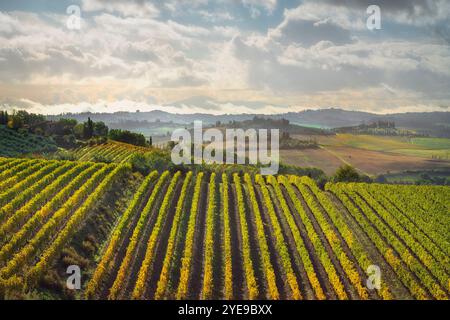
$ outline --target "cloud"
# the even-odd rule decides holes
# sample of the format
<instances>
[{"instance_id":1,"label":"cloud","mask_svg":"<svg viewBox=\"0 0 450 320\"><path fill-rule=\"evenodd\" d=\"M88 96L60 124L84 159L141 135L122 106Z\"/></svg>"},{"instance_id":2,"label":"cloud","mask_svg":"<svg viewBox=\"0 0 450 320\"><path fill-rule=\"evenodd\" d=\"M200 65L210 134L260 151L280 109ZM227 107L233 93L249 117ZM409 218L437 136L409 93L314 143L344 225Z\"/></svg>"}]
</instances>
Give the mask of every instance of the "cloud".
<instances>
[{"instance_id":1,"label":"cloud","mask_svg":"<svg viewBox=\"0 0 450 320\"><path fill-rule=\"evenodd\" d=\"M308 47L317 43L320 41L330 41L336 44L344 44L352 41L350 32L330 20L305 20L303 17L287 13L284 21L274 29L269 29L269 36L275 40L284 44L295 43Z\"/></svg>"},{"instance_id":2,"label":"cloud","mask_svg":"<svg viewBox=\"0 0 450 320\"><path fill-rule=\"evenodd\" d=\"M204 20L210 22L215 23L223 21L230 21L234 20L234 18L229 12L225 11L215 11L213 12L205 10L201 10L197 12Z\"/></svg>"},{"instance_id":3,"label":"cloud","mask_svg":"<svg viewBox=\"0 0 450 320\"><path fill-rule=\"evenodd\" d=\"M419 26L434 25L444 21L449 21L450 13L450 3L445 0L400 0L396 1L386 0L307 0L295 10L302 12L300 13L304 16L320 20L324 19L328 19L345 28L361 29L365 27L365 21L367 18L366 10L369 5L378 5L380 8L382 21L387 21L399 24Z\"/></svg>"},{"instance_id":4,"label":"cloud","mask_svg":"<svg viewBox=\"0 0 450 320\"><path fill-rule=\"evenodd\" d=\"M402 42L388 41L379 43L359 42L338 46L326 41L322 41L311 47L307 48L294 45L289 45L278 60L282 64L296 66L308 69L312 69L316 68L333 71L338 71L346 67L386 70L386 66L390 66L388 70L392 72L401 71L411 71L418 70L427 71L446 76L450 76L450 50L449 46L439 45L419 44L411 42Z\"/></svg>"},{"instance_id":5,"label":"cloud","mask_svg":"<svg viewBox=\"0 0 450 320\"><path fill-rule=\"evenodd\" d=\"M148 1L142 0L130 0L126 1L120 0L82 0L82 10L89 12L97 12L101 11L104 12L117 13L123 16L158 17L160 13L159 9L155 5Z\"/></svg>"},{"instance_id":6,"label":"cloud","mask_svg":"<svg viewBox=\"0 0 450 320\"><path fill-rule=\"evenodd\" d=\"M393 42L373 43L361 41L343 45L336 45L328 41L322 41L310 47L306 48L296 44L285 46L268 45L270 51L262 51L243 42L234 42L242 48L237 51L249 60L250 86L255 86L261 88L270 88L276 95L285 92L300 92L305 93L329 91L352 88L359 89L376 86L384 83L397 88L414 90L428 96L441 95L450 98L445 86L450 86L450 50L448 46L419 44L411 42Z\"/></svg>"},{"instance_id":7,"label":"cloud","mask_svg":"<svg viewBox=\"0 0 450 320\"><path fill-rule=\"evenodd\" d=\"M206 105L213 112L260 110L275 112L279 106L316 107L331 105L363 109L430 108L449 105L450 95L449 1L358 1L304 0L293 8L282 8L283 2L246 0L232 2L199 0L191 1L95 1L82 1L83 24L80 31L66 29L66 12L0 11L0 95L13 104L27 108L77 108L103 108L102 103L119 108L115 101L136 105L163 106L169 101L181 101L193 96L209 97ZM382 30L372 32L365 28L366 10L368 3L381 5ZM241 17L248 17L248 11L259 18L254 21L246 21ZM208 110L198 105L196 110ZM185 105L194 108L194 103Z\"/></svg>"},{"instance_id":8,"label":"cloud","mask_svg":"<svg viewBox=\"0 0 450 320\"><path fill-rule=\"evenodd\" d=\"M268 14L272 14L275 9L277 5L277 0L242 0L242 2L243 6L249 9L251 17L255 18L261 15L261 10L262 10Z\"/></svg>"},{"instance_id":9,"label":"cloud","mask_svg":"<svg viewBox=\"0 0 450 320\"><path fill-rule=\"evenodd\" d=\"M54 81L82 82L104 77L116 78L119 82L128 79L134 79L150 86L197 86L207 82L201 62L188 58L184 52L200 44L199 38L214 36L224 31L215 29L209 30L205 28L189 25L183 25L173 21L163 23L156 20L133 17L119 17L108 14L96 15L83 32L72 32L64 28L64 16L53 17L60 25L56 26L47 22L44 18L32 13L21 13L19 14L2 14L2 30L0 30L0 39L5 40L0 43L0 66L2 70L0 81L9 81L34 82L42 80L48 83L48 79L60 77ZM20 18L21 24L15 23Z\"/></svg>"}]
</instances>

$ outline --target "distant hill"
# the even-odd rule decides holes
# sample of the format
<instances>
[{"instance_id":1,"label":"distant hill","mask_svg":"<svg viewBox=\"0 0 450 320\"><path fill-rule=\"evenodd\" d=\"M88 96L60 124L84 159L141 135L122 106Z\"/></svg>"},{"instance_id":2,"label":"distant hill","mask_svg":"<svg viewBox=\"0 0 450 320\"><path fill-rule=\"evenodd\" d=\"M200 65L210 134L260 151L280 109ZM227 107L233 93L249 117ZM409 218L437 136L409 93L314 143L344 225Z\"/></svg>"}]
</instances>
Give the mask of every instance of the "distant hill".
<instances>
[{"instance_id":1,"label":"distant hill","mask_svg":"<svg viewBox=\"0 0 450 320\"><path fill-rule=\"evenodd\" d=\"M324 135L333 134L328 130L308 127L290 123L290 121L284 118L278 119L268 119L260 117L255 117L250 120L227 122L220 126L226 128L240 128L244 129L248 128L261 129L279 129L281 133L295 134L302 135Z\"/></svg>"},{"instance_id":2,"label":"distant hill","mask_svg":"<svg viewBox=\"0 0 450 320\"><path fill-rule=\"evenodd\" d=\"M312 110L307 110L299 112L292 112L269 115L259 114L232 114L214 115L205 113L183 114L171 113L158 110L146 112L132 112L64 114L53 116L47 116L48 119L53 120L61 118L70 118L75 119L80 122L86 121L89 116L94 121L103 121L109 126L115 127L120 126L120 122L129 121L168 122L184 125L189 124L196 120L203 121L205 125L210 125L215 124L218 120L222 123L227 123L231 121L244 121L253 119L255 116L270 119L288 119L290 123L304 126L329 129L331 128L355 126L365 123L371 123L377 121L388 121L395 122L395 127L415 131L421 134L425 134L440 137L450 137L450 112L397 113L399 114L380 115L366 112L354 111L349 111L336 108L328 108L330 109Z\"/></svg>"}]
</instances>

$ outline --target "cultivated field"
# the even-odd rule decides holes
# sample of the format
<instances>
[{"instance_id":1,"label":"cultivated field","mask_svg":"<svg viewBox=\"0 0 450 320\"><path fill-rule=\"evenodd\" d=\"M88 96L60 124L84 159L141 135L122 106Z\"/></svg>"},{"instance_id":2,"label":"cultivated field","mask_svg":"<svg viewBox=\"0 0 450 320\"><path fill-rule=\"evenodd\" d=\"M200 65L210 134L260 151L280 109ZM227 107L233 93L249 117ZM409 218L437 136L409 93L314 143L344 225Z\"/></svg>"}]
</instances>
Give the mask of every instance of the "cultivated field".
<instances>
[{"instance_id":1,"label":"cultivated field","mask_svg":"<svg viewBox=\"0 0 450 320\"><path fill-rule=\"evenodd\" d=\"M335 146L350 147L368 150L386 152L401 155L415 156L429 158L433 156L445 159L450 159L450 139L443 138L415 137L389 136L363 135L343 134L339 134L332 136L318 136L317 141L324 146Z\"/></svg>"},{"instance_id":2,"label":"cultivated field","mask_svg":"<svg viewBox=\"0 0 450 320\"><path fill-rule=\"evenodd\" d=\"M79 229L98 202L109 190L111 186L119 176L129 169L127 165L105 164L99 164L84 162L9 159L0 159L0 237L0 289L25 285L34 287L46 272L64 247Z\"/></svg>"},{"instance_id":3,"label":"cultivated field","mask_svg":"<svg viewBox=\"0 0 450 320\"><path fill-rule=\"evenodd\" d=\"M280 150L280 156L282 161L288 164L300 166L314 166L324 170L325 174L332 175L342 164L349 164L366 174L372 175L409 170L416 170L446 168L450 169L450 139L436 138L420 138L392 137L345 134L338 134L334 136L295 136L300 139L315 139L320 145L321 149L287 150Z\"/></svg>"},{"instance_id":4,"label":"cultivated field","mask_svg":"<svg viewBox=\"0 0 450 320\"><path fill-rule=\"evenodd\" d=\"M416 299L448 299L450 294L450 213L449 187L413 186L343 183L327 184L323 192L310 178L294 176L229 175L212 173L168 172L159 173L155 171L140 180L139 185L119 188L123 192L132 191L116 219L109 227L105 237L92 256L91 267L83 271L82 288L74 298L105 299ZM39 293L69 244L74 242L92 217L105 215L95 207L114 190L113 185L125 176L131 179L129 166L121 164L99 164L83 162L7 159L0 157L0 230L1 238L0 261L0 293L9 297L14 290ZM382 287L372 290L365 285L373 265L380 267ZM105 224L98 218L94 224ZM120 205L112 200L111 207Z\"/></svg>"},{"instance_id":5,"label":"cultivated field","mask_svg":"<svg viewBox=\"0 0 450 320\"><path fill-rule=\"evenodd\" d=\"M113 162L120 163L125 162L135 153L143 153L150 152L151 148L135 146L130 144L109 140L109 141L105 143L92 146L88 146L80 148L74 151L73 154L77 160L84 161L100 161Z\"/></svg>"}]
</instances>

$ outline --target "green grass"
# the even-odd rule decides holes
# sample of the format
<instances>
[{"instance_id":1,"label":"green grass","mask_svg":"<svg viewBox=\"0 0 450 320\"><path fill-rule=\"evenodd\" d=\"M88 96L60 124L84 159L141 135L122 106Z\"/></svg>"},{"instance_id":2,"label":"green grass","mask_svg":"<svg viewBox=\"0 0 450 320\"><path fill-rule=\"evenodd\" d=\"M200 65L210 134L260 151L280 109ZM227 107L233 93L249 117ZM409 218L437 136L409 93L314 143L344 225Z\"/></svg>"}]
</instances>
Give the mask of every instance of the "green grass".
<instances>
[{"instance_id":1,"label":"green grass","mask_svg":"<svg viewBox=\"0 0 450 320\"><path fill-rule=\"evenodd\" d=\"M411 140L412 144L420 146L431 149L443 149L449 151L450 151L450 139L446 138L412 138Z\"/></svg>"}]
</instances>

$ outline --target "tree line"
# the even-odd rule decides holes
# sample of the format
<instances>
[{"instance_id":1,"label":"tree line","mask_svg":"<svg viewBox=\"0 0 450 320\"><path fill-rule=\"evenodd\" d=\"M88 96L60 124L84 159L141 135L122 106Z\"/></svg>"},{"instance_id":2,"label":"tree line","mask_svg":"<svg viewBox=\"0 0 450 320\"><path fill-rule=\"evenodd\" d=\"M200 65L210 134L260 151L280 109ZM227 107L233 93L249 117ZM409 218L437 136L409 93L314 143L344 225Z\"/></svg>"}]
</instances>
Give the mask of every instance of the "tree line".
<instances>
[{"instance_id":1,"label":"tree line","mask_svg":"<svg viewBox=\"0 0 450 320\"><path fill-rule=\"evenodd\" d=\"M73 119L62 118L56 121L47 120L44 115L29 113L23 110L15 111L11 114L4 110L0 110L0 125L6 126L10 129L18 131L25 131L35 134L53 138L58 145L65 148L74 148L79 146L80 142L100 143L105 142L108 138L114 140L139 146L152 146L152 137L147 141L144 135L126 130L118 129L110 129L103 121L93 122L89 116L87 121L79 123L77 120Z\"/></svg>"}]
</instances>

